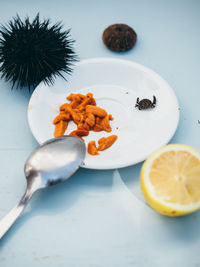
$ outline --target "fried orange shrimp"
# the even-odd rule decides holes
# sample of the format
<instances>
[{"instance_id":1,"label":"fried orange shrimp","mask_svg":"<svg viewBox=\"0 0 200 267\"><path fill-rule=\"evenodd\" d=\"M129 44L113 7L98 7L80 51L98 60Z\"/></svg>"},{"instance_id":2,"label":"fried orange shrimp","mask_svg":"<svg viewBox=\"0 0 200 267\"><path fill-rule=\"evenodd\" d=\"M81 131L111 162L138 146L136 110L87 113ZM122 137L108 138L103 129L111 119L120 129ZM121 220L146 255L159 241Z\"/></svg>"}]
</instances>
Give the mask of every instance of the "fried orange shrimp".
<instances>
[{"instance_id":1,"label":"fried orange shrimp","mask_svg":"<svg viewBox=\"0 0 200 267\"><path fill-rule=\"evenodd\" d=\"M67 128L68 124L68 122L63 120L62 120L57 123L55 125L54 137L58 137L63 136Z\"/></svg>"},{"instance_id":2,"label":"fried orange shrimp","mask_svg":"<svg viewBox=\"0 0 200 267\"><path fill-rule=\"evenodd\" d=\"M87 105L86 108L86 113L91 113L96 116L98 117L102 117L101 118L106 116L107 114L107 112L103 109L99 107L91 105Z\"/></svg>"},{"instance_id":3,"label":"fried orange shrimp","mask_svg":"<svg viewBox=\"0 0 200 267\"><path fill-rule=\"evenodd\" d=\"M90 141L88 144L87 150L90 155L99 155L99 153L97 149L95 141Z\"/></svg>"},{"instance_id":4,"label":"fried orange shrimp","mask_svg":"<svg viewBox=\"0 0 200 267\"><path fill-rule=\"evenodd\" d=\"M112 135L108 137L104 137L98 140L98 143L99 145L97 149L99 150L97 151L101 151L106 149L113 145L117 139L117 135Z\"/></svg>"},{"instance_id":5,"label":"fried orange shrimp","mask_svg":"<svg viewBox=\"0 0 200 267\"><path fill-rule=\"evenodd\" d=\"M71 120L77 125L77 129L69 134L79 137L83 140L81 136L88 136L90 131L98 132L101 131L111 132L112 130L110 123L113 119L112 115L107 113L103 108L98 107L92 93L88 93L85 95L81 94L77 94L71 93L66 99L70 102L65 103L60 106L60 112L53 121L53 123L55 126L54 137L63 136L68 128L68 124ZM100 153L97 151L101 151L111 146L116 140L117 136L113 135L106 138L105 137L100 139L98 149L94 140L88 143L88 153L92 155L97 155Z\"/></svg>"}]
</instances>

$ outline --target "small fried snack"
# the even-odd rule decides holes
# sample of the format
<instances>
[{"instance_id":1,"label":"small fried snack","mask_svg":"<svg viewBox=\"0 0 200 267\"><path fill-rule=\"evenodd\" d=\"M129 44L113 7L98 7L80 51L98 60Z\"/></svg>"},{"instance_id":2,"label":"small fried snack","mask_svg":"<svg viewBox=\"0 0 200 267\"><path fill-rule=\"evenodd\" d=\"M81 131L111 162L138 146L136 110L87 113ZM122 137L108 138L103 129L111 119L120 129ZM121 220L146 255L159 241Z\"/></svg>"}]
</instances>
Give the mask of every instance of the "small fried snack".
<instances>
[{"instance_id":1,"label":"small fried snack","mask_svg":"<svg viewBox=\"0 0 200 267\"><path fill-rule=\"evenodd\" d=\"M98 143L99 145L97 149L99 150L97 151L101 151L106 149L113 145L117 139L117 135L112 135L108 137L104 137L98 140Z\"/></svg>"},{"instance_id":2,"label":"small fried snack","mask_svg":"<svg viewBox=\"0 0 200 267\"><path fill-rule=\"evenodd\" d=\"M62 120L57 123L55 125L54 137L58 137L63 136L67 128L68 124L68 122L63 120Z\"/></svg>"},{"instance_id":3,"label":"small fried snack","mask_svg":"<svg viewBox=\"0 0 200 267\"><path fill-rule=\"evenodd\" d=\"M98 149L97 149L95 141L90 141L88 144L87 150L90 155L99 155Z\"/></svg>"},{"instance_id":4,"label":"small fried snack","mask_svg":"<svg viewBox=\"0 0 200 267\"><path fill-rule=\"evenodd\" d=\"M85 95L81 94L75 94L71 93L66 99L71 103L65 103L60 106L60 111L59 115L57 115L53 121L53 123L55 126L54 137L58 137L64 135L70 121L72 121L77 125L77 129L71 132L69 135L73 135L78 137L83 140L82 136L88 136L90 131L98 132L101 131L111 132L112 129L109 122L113 119L112 115L107 113L107 111L97 106L94 98L92 92ZM88 144L88 153L91 155L99 155L99 151L106 149L112 145L116 140L117 136L113 135L106 138L102 138L98 141L99 145L97 149L95 141L90 141Z\"/></svg>"}]
</instances>

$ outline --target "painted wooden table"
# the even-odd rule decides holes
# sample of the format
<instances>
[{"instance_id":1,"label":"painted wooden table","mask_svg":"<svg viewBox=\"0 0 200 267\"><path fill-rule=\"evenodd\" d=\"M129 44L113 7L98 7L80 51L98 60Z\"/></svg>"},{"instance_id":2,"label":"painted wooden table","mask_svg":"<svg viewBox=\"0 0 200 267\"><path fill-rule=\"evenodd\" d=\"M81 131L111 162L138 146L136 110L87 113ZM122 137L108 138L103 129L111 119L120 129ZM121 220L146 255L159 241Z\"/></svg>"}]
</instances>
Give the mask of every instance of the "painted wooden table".
<instances>
[{"instance_id":1,"label":"painted wooden table","mask_svg":"<svg viewBox=\"0 0 200 267\"><path fill-rule=\"evenodd\" d=\"M147 266L158 267L167 266L196 267L200 266L200 257L199 253L200 241L200 211L181 218L170 218L159 215L146 205L140 192L139 183L140 164L118 170L100 171L81 169L69 180L65 183L36 194L24 213L9 232L0 242L0 266L5 267L39 266L100 267L116 267ZM180 105L180 120L178 128L171 142L191 145L200 151L200 110L199 106L200 92L199 88L200 80L200 55L199 51L200 35L200 1L180 0L168 1L160 0L88 1L75 0L41 1L37 0L33 1L0 1L0 23L4 24L17 13L22 17L29 15L32 19L39 11L42 18L51 18L52 22L62 21L65 29L71 28L71 37L76 40L75 48L80 59L99 57L110 57L130 60L145 65L160 74L173 88L178 98ZM1 124L0 139L0 217L4 216L19 200L25 189L26 184L23 172L23 168L25 160L38 144L31 135L27 120L27 108L30 97L28 90L11 91L11 85L0 79L0 120ZM138 40L136 46L128 52L119 54L110 51L103 45L101 37L104 29L109 25L116 23L125 23L134 28L138 35Z\"/></svg>"}]
</instances>

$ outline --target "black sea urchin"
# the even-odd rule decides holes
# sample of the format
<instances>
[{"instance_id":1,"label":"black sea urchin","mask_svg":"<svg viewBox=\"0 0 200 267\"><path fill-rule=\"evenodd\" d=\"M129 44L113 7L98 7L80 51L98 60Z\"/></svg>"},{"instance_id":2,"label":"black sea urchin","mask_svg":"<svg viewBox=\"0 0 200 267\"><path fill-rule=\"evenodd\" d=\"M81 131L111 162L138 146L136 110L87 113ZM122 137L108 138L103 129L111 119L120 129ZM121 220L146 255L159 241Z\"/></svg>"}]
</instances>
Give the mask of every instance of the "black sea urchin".
<instances>
[{"instance_id":1,"label":"black sea urchin","mask_svg":"<svg viewBox=\"0 0 200 267\"><path fill-rule=\"evenodd\" d=\"M73 50L72 45L74 41L69 37L70 30L62 31L63 27L59 22L50 27L50 20L46 19L41 22L38 14L31 23L28 17L23 22L18 15L6 25L1 27L0 32L0 70L2 73L1 77L8 81L12 82L12 86L16 85L16 88L28 86L29 90L31 86L36 86L39 82L43 81L47 84L53 84L56 76L62 76L63 78L62 72L71 73L72 69L72 65L74 61L77 61L77 57Z\"/></svg>"}]
</instances>

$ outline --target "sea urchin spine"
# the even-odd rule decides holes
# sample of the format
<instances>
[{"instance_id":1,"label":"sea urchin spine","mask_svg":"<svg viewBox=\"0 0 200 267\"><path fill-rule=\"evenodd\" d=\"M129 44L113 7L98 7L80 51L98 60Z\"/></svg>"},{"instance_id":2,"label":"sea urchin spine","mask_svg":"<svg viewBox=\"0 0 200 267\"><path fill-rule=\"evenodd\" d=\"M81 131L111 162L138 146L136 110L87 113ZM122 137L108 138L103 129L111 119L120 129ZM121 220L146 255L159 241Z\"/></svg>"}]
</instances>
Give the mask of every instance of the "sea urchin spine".
<instances>
[{"instance_id":1,"label":"sea urchin spine","mask_svg":"<svg viewBox=\"0 0 200 267\"><path fill-rule=\"evenodd\" d=\"M62 31L63 26L59 23L50 26L50 20L46 19L41 22L38 14L31 23L28 17L23 22L18 15L6 25L0 27L0 64L1 78L5 78L6 81L12 82L13 88L16 84L16 88L21 88L25 86L34 87L43 80L47 84L53 84L56 77L59 76L63 77L62 73L71 74L73 62L77 61L77 57L72 46L74 42L70 37L70 30Z\"/></svg>"}]
</instances>

